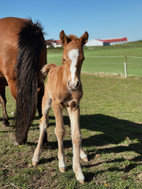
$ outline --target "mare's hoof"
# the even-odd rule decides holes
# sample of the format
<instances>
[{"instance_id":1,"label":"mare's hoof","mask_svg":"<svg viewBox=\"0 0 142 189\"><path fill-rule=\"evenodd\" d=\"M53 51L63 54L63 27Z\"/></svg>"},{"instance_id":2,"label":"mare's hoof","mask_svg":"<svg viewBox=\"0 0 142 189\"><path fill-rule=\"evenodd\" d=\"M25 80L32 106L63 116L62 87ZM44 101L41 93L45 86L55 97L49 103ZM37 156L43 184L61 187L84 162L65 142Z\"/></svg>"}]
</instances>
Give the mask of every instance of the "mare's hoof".
<instances>
[{"instance_id":1,"label":"mare's hoof","mask_svg":"<svg viewBox=\"0 0 142 189\"><path fill-rule=\"evenodd\" d=\"M61 173L65 173L66 171L66 169L62 167L60 167L59 170Z\"/></svg>"},{"instance_id":2,"label":"mare's hoof","mask_svg":"<svg viewBox=\"0 0 142 189\"><path fill-rule=\"evenodd\" d=\"M16 140L14 140L13 144L16 146L20 145L19 144L19 142L18 144Z\"/></svg>"},{"instance_id":3,"label":"mare's hoof","mask_svg":"<svg viewBox=\"0 0 142 189\"><path fill-rule=\"evenodd\" d=\"M13 143L15 143L13 144L17 146L26 144L27 140L28 139L24 139L23 143L22 141L18 142L17 142L16 138Z\"/></svg>"},{"instance_id":4,"label":"mare's hoof","mask_svg":"<svg viewBox=\"0 0 142 189\"><path fill-rule=\"evenodd\" d=\"M3 126L7 126L6 127L10 125L9 121L7 120L5 120L2 122Z\"/></svg>"}]
</instances>

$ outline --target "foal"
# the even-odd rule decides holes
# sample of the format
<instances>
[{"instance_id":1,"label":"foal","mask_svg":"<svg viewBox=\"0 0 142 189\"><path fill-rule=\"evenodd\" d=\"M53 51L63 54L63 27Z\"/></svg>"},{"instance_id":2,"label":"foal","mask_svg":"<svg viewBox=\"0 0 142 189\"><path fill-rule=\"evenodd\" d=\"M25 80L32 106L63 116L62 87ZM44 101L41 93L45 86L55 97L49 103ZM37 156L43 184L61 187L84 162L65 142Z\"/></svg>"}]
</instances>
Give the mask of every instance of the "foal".
<instances>
[{"instance_id":1,"label":"foal","mask_svg":"<svg viewBox=\"0 0 142 189\"><path fill-rule=\"evenodd\" d=\"M88 34L86 31L79 39L75 36L71 35L67 37L63 31L61 31L60 36L60 40L64 48L63 53L63 63L60 67L54 64L49 64L43 67L42 71L44 75L48 75L48 79L46 84L45 89L44 95L42 103L42 111L43 115L40 122L40 134L38 144L36 149L32 160L32 164L35 165L39 162L44 135L48 122L48 116L51 105L52 105L56 120L56 125L55 132L58 142L58 150L59 168L60 172L65 172L64 152L63 145L64 130L63 117L62 112L64 108L68 111L71 123L71 128L73 148L73 169L75 173L77 179L80 183L84 183L85 179L81 169L80 162L80 158L87 162L88 161L87 156L83 151L81 145L81 135L79 119L80 114L79 107L79 102L82 96L83 96L82 85L80 80L80 76L81 68L84 58L83 47L88 39Z\"/></svg>"}]
</instances>

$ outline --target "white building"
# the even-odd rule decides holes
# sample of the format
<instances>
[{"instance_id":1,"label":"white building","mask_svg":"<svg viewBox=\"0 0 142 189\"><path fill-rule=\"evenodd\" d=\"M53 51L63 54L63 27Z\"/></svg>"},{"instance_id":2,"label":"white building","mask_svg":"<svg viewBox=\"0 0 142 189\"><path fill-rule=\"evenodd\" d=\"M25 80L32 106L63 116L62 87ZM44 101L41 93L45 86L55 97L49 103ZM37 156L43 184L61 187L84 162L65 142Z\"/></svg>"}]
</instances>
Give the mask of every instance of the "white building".
<instances>
[{"instance_id":1,"label":"white building","mask_svg":"<svg viewBox=\"0 0 142 189\"><path fill-rule=\"evenodd\" d=\"M121 43L127 42L127 37L122 37L124 38L120 38L108 39L97 39L99 40L95 39L89 40L86 44L86 46L107 46L111 44L112 46L112 44Z\"/></svg>"},{"instance_id":2,"label":"white building","mask_svg":"<svg viewBox=\"0 0 142 189\"><path fill-rule=\"evenodd\" d=\"M103 46L103 41L95 40L97 39L91 39L93 40L89 40L86 44L85 46L89 46L87 47L92 46Z\"/></svg>"}]
</instances>

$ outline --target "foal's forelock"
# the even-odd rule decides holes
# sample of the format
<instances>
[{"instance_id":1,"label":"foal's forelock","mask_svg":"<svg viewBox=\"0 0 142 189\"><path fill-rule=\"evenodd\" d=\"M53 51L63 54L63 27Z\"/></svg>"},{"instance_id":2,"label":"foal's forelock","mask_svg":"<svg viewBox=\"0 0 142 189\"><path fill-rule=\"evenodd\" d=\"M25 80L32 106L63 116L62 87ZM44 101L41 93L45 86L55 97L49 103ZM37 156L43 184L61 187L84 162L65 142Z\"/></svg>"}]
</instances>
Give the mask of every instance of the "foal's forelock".
<instances>
[{"instance_id":1,"label":"foal's forelock","mask_svg":"<svg viewBox=\"0 0 142 189\"><path fill-rule=\"evenodd\" d=\"M77 66L77 62L79 55L79 49L73 49L69 51L68 56L71 61L70 69L71 75L71 82L74 83L75 81L75 75L77 67L75 66Z\"/></svg>"}]
</instances>

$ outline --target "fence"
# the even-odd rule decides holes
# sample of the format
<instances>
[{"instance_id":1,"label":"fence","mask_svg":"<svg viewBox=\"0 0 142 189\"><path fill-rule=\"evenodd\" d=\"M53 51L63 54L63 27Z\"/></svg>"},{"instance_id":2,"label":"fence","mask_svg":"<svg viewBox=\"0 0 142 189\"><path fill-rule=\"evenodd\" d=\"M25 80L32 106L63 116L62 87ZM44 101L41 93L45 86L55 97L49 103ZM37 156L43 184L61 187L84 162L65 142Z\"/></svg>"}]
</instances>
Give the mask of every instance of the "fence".
<instances>
[{"instance_id":1,"label":"fence","mask_svg":"<svg viewBox=\"0 0 142 189\"><path fill-rule=\"evenodd\" d=\"M103 74L116 75L120 75L126 78L128 77L126 76L131 76L142 77L142 57L134 56L93 56L89 54L91 52L89 51L88 51L89 53L85 55L85 60L83 64L82 71L83 72L85 72L94 74ZM53 63L53 62L59 65L60 63L61 65L62 56L62 52L57 53L49 54L48 55L48 63Z\"/></svg>"},{"instance_id":2,"label":"fence","mask_svg":"<svg viewBox=\"0 0 142 189\"><path fill-rule=\"evenodd\" d=\"M121 75L127 78L127 76L133 76L142 77L142 57L130 56L85 56L86 59L84 64L83 65L83 72L106 74L119 75Z\"/></svg>"}]
</instances>

